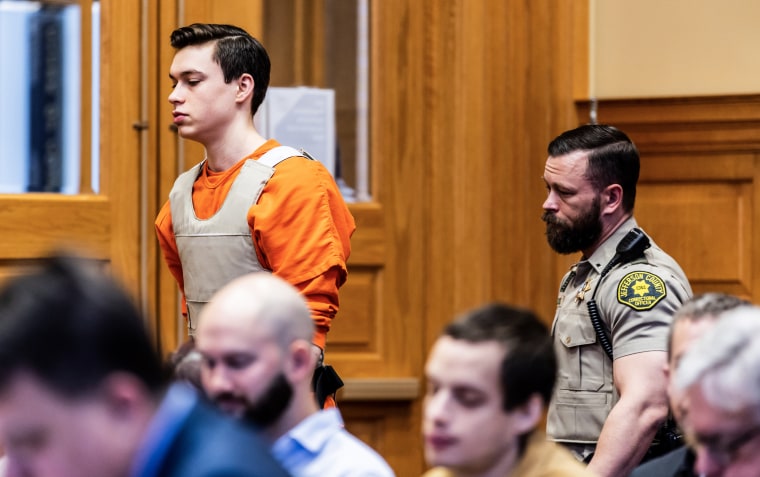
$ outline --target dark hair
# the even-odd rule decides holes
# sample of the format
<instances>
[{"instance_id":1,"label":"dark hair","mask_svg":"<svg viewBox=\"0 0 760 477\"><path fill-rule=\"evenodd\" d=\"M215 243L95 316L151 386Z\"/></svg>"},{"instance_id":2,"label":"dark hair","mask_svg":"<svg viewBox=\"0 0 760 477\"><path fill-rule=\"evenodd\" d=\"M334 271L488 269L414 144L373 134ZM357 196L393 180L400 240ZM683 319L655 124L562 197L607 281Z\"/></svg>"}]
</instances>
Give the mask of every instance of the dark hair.
<instances>
[{"instance_id":1,"label":"dark hair","mask_svg":"<svg viewBox=\"0 0 760 477\"><path fill-rule=\"evenodd\" d=\"M547 328L532 311L498 303L492 303L471 311L447 326L443 331L444 336L475 343L490 341L496 341L504 346L505 352L501 365L500 376L503 395L503 410L509 411L527 402L532 395L538 393L546 405L550 401L555 382L557 366L552 341Z\"/></svg>"},{"instance_id":2,"label":"dark hair","mask_svg":"<svg viewBox=\"0 0 760 477\"><path fill-rule=\"evenodd\" d=\"M612 184L619 184L623 191L622 207L627 212L631 212L634 208L636 193L636 185L639 177L640 167L639 153L636 147L626 134L613 126L605 125L584 125L577 128L564 132L551 141L548 147L548 153L550 157L556 157L579 151L588 151L588 161L586 176L597 192Z\"/></svg>"},{"instance_id":3,"label":"dark hair","mask_svg":"<svg viewBox=\"0 0 760 477\"><path fill-rule=\"evenodd\" d=\"M254 90L251 105L251 114L255 115L259 107L264 100L270 79L270 60L266 50L260 42L243 29L236 26L224 24L215 24L195 23L175 30L171 33L170 41L173 48L178 49L193 45L198 45L213 41L216 42L213 58L220 66L224 76L224 81L228 83L246 73L252 75L254 82Z\"/></svg>"},{"instance_id":4,"label":"dark hair","mask_svg":"<svg viewBox=\"0 0 760 477\"><path fill-rule=\"evenodd\" d=\"M39 267L29 273L10 279L0 291L0 388L5 388L18 372L27 372L39 379L46 387L60 395L71 398L84 397L97 388L107 376L115 372L125 372L137 378L156 396L164 387L165 377L160 360L147 333L141 314L129 296L95 261L72 256L56 255L44 259Z\"/></svg>"},{"instance_id":5,"label":"dark hair","mask_svg":"<svg viewBox=\"0 0 760 477\"><path fill-rule=\"evenodd\" d=\"M192 339L183 343L174 351L169 354L165 362L167 373L174 380L189 383L199 391L203 391L201 379L201 363L202 357L195 349L194 341Z\"/></svg>"}]
</instances>

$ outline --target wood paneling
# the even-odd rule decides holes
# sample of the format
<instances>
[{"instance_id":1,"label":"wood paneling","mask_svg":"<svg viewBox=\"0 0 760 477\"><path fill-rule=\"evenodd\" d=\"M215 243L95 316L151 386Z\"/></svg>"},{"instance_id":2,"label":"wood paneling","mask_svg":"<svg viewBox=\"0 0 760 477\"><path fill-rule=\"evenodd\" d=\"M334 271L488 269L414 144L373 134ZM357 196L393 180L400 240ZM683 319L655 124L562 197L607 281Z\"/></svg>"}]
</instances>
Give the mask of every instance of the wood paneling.
<instances>
[{"instance_id":1,"label":"wood paneling","mask_svg":"<svg viewBox=\"0 0 760 477\"><path fill-rule=\"evenodd\" d=\"M52 194L29 194L0 196L0 222L10 228L8 232L0 234L0 248L3 260L18 259L34 259L43 256L53 248L59 247L77 249L95 258L108 259L111 253L111 205L106 197L77 195L73 196L64 196ZM74 228L71 224L77 224Z\"/></svg>"},{"instance_id":2,"label":"wood paneling","mask_svg":"<svg viewBox=\"0 0 760 477\"><path fill-rule=\"evenodd\" d=\"M627 132L640 150L642 167L637 198L636 215L639 222L653 237L655 241L679 261L696 292L723 291L756 300L760 297L760 250L755 238L760 231L760 172L760 95L601 101L598 105L598 122L610 123ZM582 102L579 106L579 116L584 117L590 105Z\"/></svg>"},{"instance_id":3,"label":"wood paneling","mask_svg":"<svg viewBox=\"0 0 760 477\"><path fill-rule=\"evenodd\" d=\"M550 138L575 125L574 96L585 89L567 78L583 77L585 69L585 2L450 2L392 0L372 3L372 146L373 190L383 221L366 221L363 210L353 209L359 226L353 248L359 255L364 242L383 249L384 258L374 280L368 278L374 271L357 255L351 257L349 281L341 295L342 306L329 340L342 336L341 321L360 319L363 313L346 310L375 310L366 330L377 330L375 356L328 347L328 358L353 386L371 390L379 377L406 383L419 390L424 387L423 368L426 353L442 326L464 310L495 298L538 309L548 322L552 315L557 284L554 278L556 257L545 242L540 216L544 190L540 179ZM399 475L419 475L423 469L418 413L399 431L390 426L377 444ZM378 401L347 404L363 413L384 412L386 420L394 419L389 411L421 409L421 394L407 404ZM362 222L372 223L372 229L360 233ZM353 279L366 285L351 290ZM378 293L374 300L365 293ZM354 417L348 412L347 426ZM355 376L368 378L357 382Z\"/></svg>"}]
</instances>

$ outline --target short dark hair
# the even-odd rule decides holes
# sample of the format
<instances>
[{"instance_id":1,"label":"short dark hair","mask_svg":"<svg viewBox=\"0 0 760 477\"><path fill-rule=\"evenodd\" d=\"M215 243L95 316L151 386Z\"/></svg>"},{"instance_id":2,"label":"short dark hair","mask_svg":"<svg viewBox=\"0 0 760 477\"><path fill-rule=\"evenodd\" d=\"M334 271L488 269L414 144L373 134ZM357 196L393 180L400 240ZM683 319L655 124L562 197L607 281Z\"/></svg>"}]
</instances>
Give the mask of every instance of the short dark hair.
<instances>
[{"instance_id":1,"label":"short dark hair","mask_svg":"<svg viewBox=\"0 0 760 477\"><path fill-rule=\"evenodd\" d=\"M164 387L166 377L141 315L131 298L109 274L95 261L69 255L60 254L47 257L31 272L10 279L0 290L0 389L5 389L19 372L28 372L52 391L67 398L81 398L96 390L106 377L115 372L127 373L139 379L156 397Z\"/></svg>"},{"instance_id":2,"label":"short dark hair","mask_svg":"<svg viewBox=\"0 0 760 477\"><path fill-rule=\"evenodd\" d=\"M627 135L613 126L605 125L588 124L564 132L551 141L548 147L548 153L550 157L556 157L579 151L588 151L588 161L586 176L597 192L612 184L619 184L623 191L622 207L627 212L632 212L634 207L636 194L636 187L640 171L640 160L637 148Z\"/></svg>"},{"instance_id":3,"label":"short dark hair","mask_svg":"<svg viewBox=\"0 0 760 477\"><path fill-rule=\"evenodd\" d=\"M233 25L221 24L196 23L178 28L171 33L170 41L172 47L178 50L191 45L199 45L214 41L216 44L213 56L214 61L219 64L224 76L224 81L228 83L246 73L250 74L254 81L254 90L251 105L251 114L255 115L259 107L265 98L270 79L271 64L267 51L261 43L242 28Z\"/></svg>"},{"instance_id":4,"label":"short dark hair","mask_svg":"<svg viewBox=\"0 0 760 477\"><path fill-rule=\"evenodd\" d=\"M474 343L494 341L503 345L505 351L500 370L500 383L503 393L503 410L509 411L527 402L532 395L538 393L546 405L550 401L556 378L557 364L552 342L548 329L532 311L499 303L490 303L467 313L444 328L443 335L456 339Z\"/></svg>"}]
</instances>

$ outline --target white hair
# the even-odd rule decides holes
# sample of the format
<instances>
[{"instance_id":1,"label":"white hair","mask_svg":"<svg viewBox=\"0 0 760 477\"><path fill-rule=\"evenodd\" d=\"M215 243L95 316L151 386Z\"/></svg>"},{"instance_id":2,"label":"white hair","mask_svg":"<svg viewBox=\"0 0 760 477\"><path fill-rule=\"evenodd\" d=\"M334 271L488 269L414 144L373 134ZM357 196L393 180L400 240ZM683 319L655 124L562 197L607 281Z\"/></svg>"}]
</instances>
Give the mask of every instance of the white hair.
<instances>
[{"instance_id":1,"label":"white hair","mask_svg":"<svg viewBox=\"0 0 760 477\"><path fill-rule=\"evenodd\" d=\"M734 412L749 408L755 409L760 416L760 308L755 306L743 306L723 313L712 328L703 335L684 355L676 372L676 387L682 390L698 385L706 401L712 406L728 412Z\"/></svg>"}]
</instances>

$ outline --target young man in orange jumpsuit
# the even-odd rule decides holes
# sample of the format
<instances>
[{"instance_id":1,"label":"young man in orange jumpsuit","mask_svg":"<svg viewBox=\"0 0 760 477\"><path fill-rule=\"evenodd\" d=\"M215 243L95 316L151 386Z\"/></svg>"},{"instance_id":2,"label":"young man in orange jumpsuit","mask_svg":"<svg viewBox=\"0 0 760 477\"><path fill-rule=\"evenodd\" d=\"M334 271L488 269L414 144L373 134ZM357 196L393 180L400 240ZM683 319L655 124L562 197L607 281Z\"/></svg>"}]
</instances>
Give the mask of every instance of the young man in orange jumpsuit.
<instances>
[{"instance_id":1,"label":"young man in orange jumpsuit","mask_svg":"<svg viewBox=\"0 0 760 477\"><path fill-rule=\"evenodd\" d=\"M267 270L295 286L306 299L316 326L313 342L315 355L321 355L326 343L326 334L339 307L338 290L347 277L346 261L350 253L350 237L355 228L355 223L330 173L318 162L293 149L262 137L255 128L253 117L265 96L269 81L270 63L265 48L243 29L230 25L194 24L174 30L170 43L177 50L170 69L173 90L168 99L173 107L174 124L183 138L197 141L205 147L206 157L202 162L179 177L155 222L157 236L165 259L182 292L187 313L189 334L193 336L200 310L214 292L236 277L259 270Z\"/></svg>"}]
</instances>

